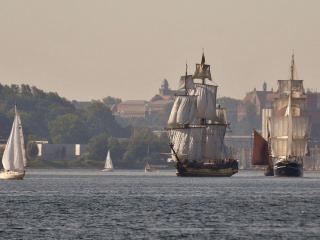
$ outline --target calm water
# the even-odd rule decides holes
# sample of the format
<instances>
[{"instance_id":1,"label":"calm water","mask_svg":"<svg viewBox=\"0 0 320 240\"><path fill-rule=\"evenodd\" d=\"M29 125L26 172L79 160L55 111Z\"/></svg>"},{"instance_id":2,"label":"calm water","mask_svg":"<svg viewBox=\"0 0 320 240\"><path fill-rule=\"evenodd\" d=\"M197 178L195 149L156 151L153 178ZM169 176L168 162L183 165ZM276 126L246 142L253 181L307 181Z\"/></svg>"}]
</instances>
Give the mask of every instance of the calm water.
<instances>
[{"instance_id":1,"label":"calm water","mask_svg":"<svg viewBox=\"0 0 320 240\"><path fill-rule=\"evenodd\" d=\"M320 239L320 174L314 173L306 173L304 178L284 178L262 177L262 172L242 172L230 178L179 178L174 176L174 171L147 173L132 171L120 171L112 173L105 173L94 170L29 170L24 181L0 181L0 239L178 239L182 238L187 239Z\"/></svg>"}]
</instances>

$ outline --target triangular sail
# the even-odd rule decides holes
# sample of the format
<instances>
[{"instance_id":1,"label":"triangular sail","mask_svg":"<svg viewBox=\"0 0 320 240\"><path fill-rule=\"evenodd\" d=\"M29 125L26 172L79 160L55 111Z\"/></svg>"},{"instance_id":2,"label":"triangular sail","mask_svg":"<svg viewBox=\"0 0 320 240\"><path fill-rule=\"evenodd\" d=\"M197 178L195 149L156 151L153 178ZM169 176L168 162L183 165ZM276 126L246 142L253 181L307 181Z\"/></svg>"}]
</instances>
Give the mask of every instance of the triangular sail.
<instances>
[{"instance_id":1,"label":"triangular sail","mask_svg":"<svg viewBox=\"0 0 320 240\"><path fill-rule=\"evenodd\" d=\"M19 133L22 149L21 147L22 151L22 154L24 165L25 168L27 165L27 160L25 150L24 140L23 129L22 127L20 115L16 109L16 108L15 106L16 115L17 113L18 123Z\"/></svg>"},{"instance_id":2,"label":"triangular sail","mask_svg":"<svg viewBox=\"0 0 320 240\"><path fill-rule=\"evenodd\" d=\"M110 151L108 151L108 152L105 165L105 169L113 169L113 165L110 153Z\"/></svg>"},{"instance_id":3,"label":"triangular sail","mask_svg":"<svg viewBox=\"0 0 320 240\"><path fill-rule=\"evenodd\" d=\"M253 149L252 160L252 165L268 165L269 163L269 158L268 160L269 155L268 148L268 143L255 129L254 131Z\"/></svg>"},{"instance_id":4,"label":"triangular sail","mask_svg":"<svg viewBox=\"0 0 320 240\"><path fill-rule=\"evenodd\" d=\"M21 121L18 113L16 109L15 114L15 116L11 132L7 142L6 147L3 154L2 161L3 166L5 170L16 171L22 171L24 170L25 162L25 151L23 143L23 137L22 132L20 129L21 125Z\"/></svg>"}]
</instances>

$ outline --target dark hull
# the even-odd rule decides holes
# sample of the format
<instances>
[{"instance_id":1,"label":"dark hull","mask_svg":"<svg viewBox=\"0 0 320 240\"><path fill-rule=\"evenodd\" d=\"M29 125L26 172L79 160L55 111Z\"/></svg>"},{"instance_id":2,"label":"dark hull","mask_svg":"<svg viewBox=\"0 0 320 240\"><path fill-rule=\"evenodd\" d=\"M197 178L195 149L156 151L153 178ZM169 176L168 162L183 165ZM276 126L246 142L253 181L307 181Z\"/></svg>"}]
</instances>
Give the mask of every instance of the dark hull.
<instances>
[{"instance_id":1,"label":"dark hull","mask_svg":"<svg viewBox=\"0 0 320 240\"><path fill-rule=\"evenodd\" d=\"M275 164L274 168L274 172L275 176L284 177L302 177L303 175L303 167L301 164L295 163L280 163L282 162Z\"/></svg>"},{"instance_id":2,"label":"dark hull","mask_svg":"<svg viewBox=\"0 0 320 240\"><path fill-rule=\"evenodd\" d=\"M177 163L176 167L177 171L176 175L178 176L185 177L229 177L233 175L238 172L238 162L234 160L231 162L225 163L217 165L210 164L196 163Z\"/></svg>"}]
</instances>

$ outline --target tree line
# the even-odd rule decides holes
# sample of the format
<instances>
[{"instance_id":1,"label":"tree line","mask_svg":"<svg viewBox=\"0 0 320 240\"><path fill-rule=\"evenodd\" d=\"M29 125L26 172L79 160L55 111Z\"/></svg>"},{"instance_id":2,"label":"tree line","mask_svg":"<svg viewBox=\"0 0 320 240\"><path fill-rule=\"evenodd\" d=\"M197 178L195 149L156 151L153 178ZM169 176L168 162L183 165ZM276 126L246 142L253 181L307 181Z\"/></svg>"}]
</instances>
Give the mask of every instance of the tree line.
<instances>
[{"instance_id":1,"label":"tree line","mask_svg":"<svg viewBox=\"0 0 320 240\"><path fill-rule=\"evenodd\" d=\"M24 84L22 85L14 85L9 86L0 84L0 137L4 142L9 136L14 116L14 106L16 105L21 116L25 138L29 158L36 158L35 146L31 144L27 144L35 140L45 140L51 143L79 143L88 144L87 153L78 160L79 165L102 164L105 158L107 150L110 150L114 159L116 167L129 168L141 167L148 158L152 158L155 162L160 162L164 159L159 153L168 151L168 143L165 134L159 137L155 136L149 128L134 128L131 126L121 126L115 119L110 109L111 105L122 101L116 98L108 97L101 101L95 100L90 102L86 108L82 109L77 109L72 102L64 98L53 92L45 92L36 87ZM146 152L149 147L149 153Z\"/></svg>"}]
</instances>

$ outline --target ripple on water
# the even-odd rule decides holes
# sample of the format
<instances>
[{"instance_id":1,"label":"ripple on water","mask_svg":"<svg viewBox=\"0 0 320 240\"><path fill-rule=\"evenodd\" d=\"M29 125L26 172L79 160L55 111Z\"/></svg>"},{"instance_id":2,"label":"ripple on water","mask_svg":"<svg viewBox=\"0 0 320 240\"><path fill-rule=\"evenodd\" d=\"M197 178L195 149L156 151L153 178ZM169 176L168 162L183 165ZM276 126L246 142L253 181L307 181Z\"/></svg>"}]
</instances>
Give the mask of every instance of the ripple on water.
<instances>
[{"instance_id":1,"label":"ripple on water","mask_svg":"<svg viewBox=\"0 0 320 240\"><path fill-rule=\"evenodd\" d=\"M320 233L320 209L318 205L320 198L319 175L315 173L307 174L305 178L266 178L259 172L243 172L231 178L178 178L174 176L174 172L159 172L146 175L137 171L120 171L109 174L91 170L56 170L52 172L45 170L29 171L24 181L15 181L1 182L0 189L0 237L10 239L114 239L175 239L179 238L194 239L305 239L317 239Z\"/></svg>"}]
</instances>

